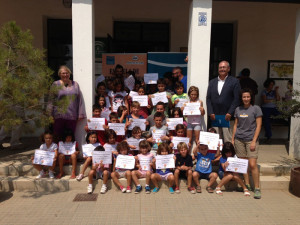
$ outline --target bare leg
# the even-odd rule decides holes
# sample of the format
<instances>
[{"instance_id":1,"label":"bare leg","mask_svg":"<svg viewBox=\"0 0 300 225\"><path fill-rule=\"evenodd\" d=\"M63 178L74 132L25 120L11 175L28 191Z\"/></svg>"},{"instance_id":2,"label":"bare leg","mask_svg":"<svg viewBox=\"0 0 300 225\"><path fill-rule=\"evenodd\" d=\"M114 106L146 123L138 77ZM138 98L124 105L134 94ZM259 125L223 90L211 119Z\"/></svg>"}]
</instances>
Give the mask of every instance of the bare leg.
<instances>
[{"instance_id":1,"label":"bare leg","mask_svg":"<svg viewBox=\"0 0 300 225\"><path fill-rule=\"evenodd\" d=\"M103 184L105 184L106 185L108 181L109 175L109 171L105 170L103 172Z\"/></svg>"},{"instance_id":2,"label":"bare leg","mask_svg":"<svg viewBox=\"0 0 300 225\"><path fill-rule=\"evenodd\" d=\"M135 170L131 172L132 178L133 181L136 186L140 185L139 179L140 177L140 172L136 170Z\"/></svg>"},{"instance_id":3,"label":"bare leg","mask_svg":"<svg viewBox=\"0 0 300 225\"><path fill-rule=\"evenodd\" d=\"M173 187L174 183L174 179L175 181L174 176L172 173L171 175L169 175L167 179L169 185L169 189L171 187Z\"/></svg>"},{"instance_id":4,"label":"bare leg","mask_svg":"<svg viewBox=\"0 0 300 225\"><path fill-rule=\"evenodd\" d=\"M212 185L216 180L218 176L217 173L213 172L209 175L209 181L207 186L209 187L213 186Z\"/></svg>"},{"instance_id":5,"label":"bare leg","mask_svg":"<svg viewBox=\"0 0 300 225\"><path fill-rule=\"evenodd\" d=\"M233 175L233 179L243 188L243 190L247 189L247 188L242 180L239 175L239 174L234 173Z\"/></svg>"},{"instance_id":6,"label":"bare leg","mask_svg":"<svg viewBox=\"0 0 300 225\"><path fill-rule=\"evenodd\" d=\"M146 185L150 185L151 173L150 171L147 171L146 176Z\"/></svg>"},{"instance_id":7,"label":"bare leg","mask_svg":"<svg viewBox=\"0 0 300 225\"><path fill-rule=\"evenodd\" d=\"M91 169L88 175L88 178L89 184L93 184L93 178L96 174L96 170L92 169L92 171Z\"/></svg>"},{"instance_id":8,"label":"bare leg","mask_svg":"<svg viewBox=\"0 0 300 225\"><path fill-rule=\"evenodd\" d=\"M200 182L199 181L200 176L198 172L194 171L192 174L193 180L196 185L196 186L200 186Z\"/></svg>"},{"instance_id":9,"label":"bare leg","mask_svg":"<svg viewBox=\"0 0 300 225\"><path fill-rule=\"evenodd\" d=\"M72 168L72 174L70 178L71 179L75 179L76 175L75 176L76 172L77 158L77 156L74 152L71 156Z\"/></svg>"},{"instance_id":10,"label":"bare leg","mask_svg":"<svg viewBox=\"0 0 300 225\"><path fill-rule=\"evenodd\" d=\"M113 172L111 175L113 181L117 186L121 187L122 185L119 180L119 176L120 177L118 172Z\"/></svg>"},{"instance_id":11,"label":"bare leg","mask_svg":"<svg viewBox=\"0 0 300 225\"><path fill-rule=\"evenodd\" d=\"M127 180L127 187L130 186L131 186L131 171L129 170L128 169L125 173L125 177Z\"/></svg>"},{"instance_id":12,"label":"bare leg","mask_svg":"<svg viewBox=\"0 0 300 225\"><path fill-rule=\"evenodd\" d=\"M43 166L42 165L34 164L33 163L33 167L39 171L39 173L42 169L43 171Z\"/></svg>"},{"instance_id":13,"label":"bare leg","mask_svg":"<svg viewBox=\"0 0 300 225\"><path fill-rule=\"evenodd\" d=\"M151 180L155 187L158 188L158 182L161 181L161 178L159 174L155 173L151 175Z\"/></svg>"},{"instance_id":14,"label":"bare leg","mask_svg":"<svg viewBox=\"0 0 300 225\"><path fill-rule=\"evenodd\" d=\"M231 173L225 172L224 175L223 179L221 180L217 186L217 188L221 188L222 186L226 184L233 178L233 174Z\"/></svg>"},{"instance_id":15,"label":"bare leg","mask_svg":"<svg viewBox=\"0 0 300 225\"><path fill-rule=\"evenodd\" d=\"M60 174L57 176L63 176L64 172L63 173L63 168L65 156L63 154L59 154L58 158L59 160L59 166Z\"/></svg>"},{"instance_id":16,"label":"bare leg","mask_svg":"<svg viewBox=\"0 0 300 225\"><path fill-rule=\"evenodd\" d=\"M188 170L187 173L187 184L188 188L192 186L192 182L193 172L192 170Z\"/></svg>"},{"instance_id":17,"label":"bare leg","mask_svg":"<svg viewBox=\"0 0 300 225\"><path fill-rule=\"evenodd\" d=\"M175 184L176 188L179 188L179 178L180 170L178 169L176 169L174 173Z\"/></svg>"},{"instance_id":18,"label":"bare leg","mask_svg":"<svg viewBox=\"0 0 300 225\"><path fill-rule=\"evenodd\" d=\"M195 143L197 144L199 141L200 135L200 131L198 130L194 130L195 138Z\"/></svg>"},{"instance_id":19,"label":"bare leg","mask_svg":"<svg viewBox=\"0 0 300 225\"><path fill-rule=\"evenodd\" d=\"M187 130L187 136L189 139L190 146L192 146L193 130Z\"/></svg>"},{"instance_id":20,"label":"bare leg","mask_svg":"<svg viewBox=\"0 0 300 225\"><path fill-rule=\"evenodd\" d=\"M82 171L79 173L83 174L84 174L84 173L87 168L91 163L92 161L92 157L87 157L84 164L83 165Z\"/></svg>"},{"instance_id":21,"label":"bare leg","mask_svg":"<svg viewBox=\"0 0 300 225\"><path fill-rule=\"evenodd\" d=\"M249 166L251 170L252 175L255 188L259 188L259 171L257 165L257 159L255 158L249 158Z\"/></svg>"}]
</instances>

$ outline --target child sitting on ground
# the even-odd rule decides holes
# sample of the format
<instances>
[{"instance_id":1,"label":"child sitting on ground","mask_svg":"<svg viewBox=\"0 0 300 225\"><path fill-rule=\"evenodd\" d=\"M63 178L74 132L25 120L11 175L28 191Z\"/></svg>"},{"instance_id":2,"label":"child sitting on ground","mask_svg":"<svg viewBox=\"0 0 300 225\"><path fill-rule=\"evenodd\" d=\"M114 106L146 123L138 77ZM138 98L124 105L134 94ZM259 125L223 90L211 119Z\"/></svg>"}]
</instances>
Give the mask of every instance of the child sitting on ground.
<instances>
[{"instance_id":1,"label":"child sitting on ground","mask_svg":"<svg viewBox=\"0 0 300 225\"><path fill-rule=\"evenodd\" d=\"M193 165L193 161L192 157L188 152L188 147L185 142L180 142L177 146L179 153L180 154L176 154L175 168L176 168L174 173L175 183L175 193L180 193L179 184L179 178L182 178L187 180L188 191L190 191L190 193L195 194L195 189L192 185L192 173L193 173L192 169Z\"/></svg>"},{"instance_id":2,"label":"child sitting on ground","mask_svg":"<svg viewBox=\"0 0 300 225\"><path fill-rule=\"evenodd\" d=\"M220 165L218 173L219 173L219 177L221 180L219 184L217 186L215 190L216 190L216 194L221 195L223 194L221 190L221 187L226 184L231 180L235 180L243 189L244 193L244 196L250 196L250 193L243 181L238 173L231 172L227 172L226 169L226 168L229 164L227 160L228 157L235 157L235 153L234 146L229 142L225 142L223 148L222 152L222 156L220 159Z\"/></svg>"},{"instance_id":3,"label":"child sitting on ground","mask_svg":"<svg viewBox=\"0 0 300 225\"><path fill-rule=\"evenodd\" d=\"M138 168L138 170L136 170L132 171L132 177L134 184L135 182L136 188L135 193L140 193L142 189L142 187L140 184L139 179L142 178L146 178L145 193L149 194L151 190L149 184L150 186L150 183L151 175L153 171L152 166L153 166L152 161L154 156L150 153L151 147L149 143L145 140L144 140L139 143L139 149L140 154L139 154L135 157L136 161L136 168Z\"/></svg>"},{"instance_id":4,"label":"child sitting on ground","mask_svg":"<svg viewBox=\"0 0 300 225\"><path fill-rule=\"evenodd\" d=\"M212 163L211 161L215 159L215 157L219 155L219 146L216 154L208 153L208 146L205 144L199 143L194 147L193 151L193 155L195 159L197 159L196 169L193 173L193 180L196 185L196 189L197 193L201 193L201 188L199 180L199 178L208 180L208 184L206 188L209 194L214 192L211 186L213 185L213 184L216 180L218 176L216 172L212 172Z\"/></svg>"},{"instance_id":5,"label":"child sitting on ground","mask_svg":"<svg viewBox=\"0 0 300 225\"><path fill-rule=\"evenodd\" d=\"M111 166L111 164L103 164L100 162L101 163L94 164L92 168L89 173L88 177L88 181L89 183L87 189L87 193L90 194L93 192L93 188L92 183L93 185L93 178L96 176L99 180L99 178L103 180L103 184L100 191L101 194L105 194L107 190L107 183L110 176ZM104 146L99 146L95 148L94 151L104 151L106 150L102 147Z\"/></svg>"}]
</instances>

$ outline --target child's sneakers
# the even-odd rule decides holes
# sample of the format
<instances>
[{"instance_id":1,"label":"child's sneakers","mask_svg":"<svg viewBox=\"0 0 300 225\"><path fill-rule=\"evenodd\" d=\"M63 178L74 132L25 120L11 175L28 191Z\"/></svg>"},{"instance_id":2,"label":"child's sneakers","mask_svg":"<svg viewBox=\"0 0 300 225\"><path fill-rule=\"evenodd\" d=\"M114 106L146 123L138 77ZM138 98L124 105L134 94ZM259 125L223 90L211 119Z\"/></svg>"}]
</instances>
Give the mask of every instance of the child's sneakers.
<instances>
[{"instance_id":1,"label":"child's sneakers","mask_svg":"<svg viewBox=\"0 0 300 225\"><path fill-rule=\"evenodd\" d=\"M90 194L93 192L93 188L92 185L88 185L87 189L87 193Z\"/></svg>"},{"instance_id":2,"label":"child's sneakers","mask_svg":"<svg viewBox=\"0 0 300 225\"><path fill-rule=\"evenodd\" d=\"M145 186L145 192L146 194L150 194L151 192L150 186Z\"/></svg>"},{"instance_id":3,"label":"child's sneakers","mask_svg":"<svg viewBox=\"0 0 300 225\"><path fill-rule=\"evenodd\" d=\"M179 194L180 192L180 191L179 187L176 187L175 189L175 193Z\"/></svg>"},{"instance_id":4,"label":"child's sneakers","mask_svg":"<svg viewBox=\"0 0 300 225\"><path fill-rule=\"evenodd\" d=\"M79 174L76 178L77 181L81 181L84 177L84 175L83 174Z\"/></svg>"},{"instance_id":5,"label":"child's sneakers","mask_svg":"<svg viewBox=\"0 0 300 225\"><path fill-rule=\"evenodd\" d=\"M137 194L141 192L142 190L142 186L140 185L135 187L137 188L136 189L134 193Z\"/></svg>"},{"instance_id":6,"label":"child's sneakers","mask_svg":"<svg viewBox=\"0 0 300 225\"><path fill-rule=\"evenodd\" d=\"M261 197L261 192L259 188L255 188L254 193L254 198L256 199L260 199Z\"/></svg>"},{"instance_id":7,"label":"child's sneakers","mask_svg":"<svg viewBox=\"0 0 300 225\"><path fill-rule=\"evenodd\" d=\"M101 194L105 194L107 190L107 186L103 184L100 191Z\"/></svg>"},{"instance_id":8,"label":"child's sneakers","mask_svg":"<svg viewBox=\"0 0 300 225\"><path fill-rule=\"evenodd\" d=\"M174 194L174 191L172 187L170 187L169 190L170 194Z\"/></svg>"},{"instance_id":9,"label":"child's sneakers","mask_svg":"<svg viewBox=\"0 0 300 225\"><path fill-rule=\"evenodd\" d=\"M127 186L126 192L129 193L131 193L131 187L129 186Z\"/></svg>"},{"instance_id":10,"label":"child's sneakers","mask_svg":"<svg viewBox=\"0 0 300 225\"><path fill-rule=\"evenodd\" d=\"M157 193L159 190L159 188L155 187L152 192L155 193Z\"/></svg>"},{"instance_id":11,"label":"child's sneakers","mask_svg":"<svg viewBox=\"0 0 300 225\"><path fill-rule=\"evenodd\" d=\"M196 192L194 187L188 187L188 191L192 194L195 194Z\"/></svg>"},{"instance_id":12,"label":"child's sneakers","mask_svg":"<svg viewBox=\"0 0 300 225\"><path fill-rule=\"evenodd\" d=\"M120 190L123 192L121 193L126 193L126 188L121 185L120 188Z\"/></svg>"},{"instance_id":13,"label":"child's sneakers","mask_svg":"<svg viewBox=\"0 0 300 225\"><path fill-rule=\"evenodd\" d=\"M41 170L39 174L36 178L37 179L43 178L45 175L45 174L44 170Z\"/></svg>"},{"instance_id":14,"label":"child's sneakers","mask_svg":"<svg viewBox=\"0 0 300 225\"><path fill-rule=\"evenodd\" d=\"M53 171L49 170L49 178L54 179L54 175Z\"/></svg>"}]
</instances>

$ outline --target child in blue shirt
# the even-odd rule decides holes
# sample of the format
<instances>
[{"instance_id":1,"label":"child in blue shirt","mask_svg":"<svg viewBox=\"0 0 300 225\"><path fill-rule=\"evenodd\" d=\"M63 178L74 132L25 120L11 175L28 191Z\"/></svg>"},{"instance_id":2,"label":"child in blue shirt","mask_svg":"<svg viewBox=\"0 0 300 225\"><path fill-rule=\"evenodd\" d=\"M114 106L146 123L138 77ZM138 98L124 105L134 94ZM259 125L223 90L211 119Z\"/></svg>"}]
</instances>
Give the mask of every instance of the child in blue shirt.
<instances>
[{"instance_id":1,"label":"child in blue shirt","mask_svg":"<svg viewBox=\"0 0 300 225\"><path fill-rule=\"evenodd\" d=\"M213 193L213 188L212 190L211 186L216 180L218 176L216 172L212 172L212 160L213 160L218 156L220 151L218 146L218 149L216 153L217 154L209 153L208 152L208 145L204 144L198 142L197 146L193 149L193 158L198 160L197 161L196 168L194 172L193 173L193 180L196 185L196 191L197 193L201 193L201 188L200 184L199 179L206 179L208 180L208 184L206 188L207 192L209 193Z\"/></svg>"}]
</instances>

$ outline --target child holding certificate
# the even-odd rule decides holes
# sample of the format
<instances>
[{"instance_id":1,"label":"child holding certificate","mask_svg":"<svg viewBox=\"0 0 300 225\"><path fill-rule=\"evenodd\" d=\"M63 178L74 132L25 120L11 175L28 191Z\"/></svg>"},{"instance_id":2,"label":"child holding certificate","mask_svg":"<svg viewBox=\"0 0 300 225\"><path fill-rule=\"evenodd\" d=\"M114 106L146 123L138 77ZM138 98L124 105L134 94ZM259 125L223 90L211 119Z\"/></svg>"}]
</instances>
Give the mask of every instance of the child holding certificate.
<instances>
[{"instance_id":1,"label":"child holding certificate","mask_svg":"<svg viewBox=\"0 0 300 225\"><path fill-rule=\"evenodd\" d=\"M108 117L110 117L110 121L108 122L113 123L120 123L119 119L118 118L118 114L115 112L111 112L110 116ZM125 135L117 135L116 141L119 142L123 141L125 139ZM108 130L109 128L110 127L106 126L105 129ZM125 128L125 133L126 131L126 126Z\"/></svg>"},{"instance_id":2,"label":"child holding certificate","mask_svg":"<svg viewBox=\"0 0 300 225\"><path fill-rule=\"evenodd\" d=\"M124 83L119 79L115 79L113 82L113 91L109 91L108 94L108 95L110 99L111 111L116 112L118 111L119 106L126 106L128 109L127 93L128 92L124 91Z\"/></svg>"},{"instance_id":3,"label":"child holding certificate","mask_svg":"<svg viewBox=\"0 0 300 225\"><path fill-rule=\"evenodd\" d=\"M100 145L97 138L97 133L94 131L92 131L88 133L86 137L86 143L91 145L95 148ZM82 169L80 173L76 178L77 181L81 181L84 177L84 173L88 166L91 164L92 160L92 156L87 156L83 155L85 161L83 165Z\"/></svg>"},{"instance_id":4,"label":"child holding certificate","mask_svg":"<svg viewBox=\"0 0 300 225\"><path fill-rule=\"evenodd\" d=\"M188 191L190 191L190 193L195 194L195 189L192 185L192 173L193 173L192 169L193 165L193 161L192 157L189 153L187 143L181 142L177 145L177 148L180 154L176 154L176 158L175 165L176 168L174 173L175 181L175 193L180 193L179 184L179 178L182 178L187 180Z\"/></svg>"},{"instance_id":5,"label":"child holding certificate","mask_svg":"<svg viewBox=\"0 0 300 225\"><path fill-rule=\"evenodd\" d=\"M175 128L175 135L170 137L170 140L172 141L173 137L186 137L186 135L185 128L183 124L177 124ZM170 144L171 149L172 147L174 150L174 153L174 154L178 154L179 152L180 151L176 148L174 149L174 145L172 142ZM189 142L188 145L188 149L190 153L190 148L191 146Z\"/></svg>"},{"instance_id":6,"label":"child holding certificate","mask_svg":"<svg viewBox=\"0 0 300 225\"><path fill-rule=\"evenodd\" d=\"M101 145L104 145L105 143L105 130L97 130L96 132L97 134L97 138ZM93 106L93 117L91 118L100 118L101 116L102 110L101 112L101 107L99 105L95 104ZM87 133L90 132L89 127L88 129L88 125L87 124L84 128ZM105 118L105 125L103 125L103 128L105 129L108 124L107 120Z\"/></svg>"},{"instance_id":7,"label":"child holding certificate","mask_svg":"<svg viewBox=\"0 0 300 225\"><path fill-rule=\"evenodd\" d=\"M126 119L126 127L129 128L127 127L131 125L131 119L144 119L144 117L140 115L139 116L140 107L140 103L136 101L133 101L131 107L131 114L128 115ZM131 130L127 130L128 132L128 137L130 137L132 133Z\"/></svg>"},{"instance_id":8,"label":"child holding certificate","mask_svg":"<svg viewBox=\"0 0 300 225\"><path fill-rule=\"evenodd\" d=\"M168 134L169 136L168 128L164 125L162 123L164 115L160 112L156 112L154 115L154 118L155 126L151 127L149 131L151 136L151 137L147 139L148 142L153 144L151 152L154 156L155 155L159 145L163 142L168 141L169 139Z\"/></svg>"},{"instance_id":9,"label":"child holding certificate","mask_svg":"<svg viewBox=\"0 0 300 225\"><path fill-rule=\"evenodd\" d=\"M49 178L54 179L54 171L56 163L56 161L58 153L58 148L57 144L53 143L53 135L51 132L47 131L42 135L42 140L43 144L41 145L39 149L42 150L46 151L55 152L55 155L53 159L53 164L50 168L49 166ZM39 179L44 177L45 176L45 172L46 166L39 165L37 164L33 164L33 167L39 171L39 175L35 178ZM35 157L32 157L32 163Z\"/></svg>"},{"instance_id":10,"label":"child holding certificate","mask_svg":"<svg viewBox=\"0 0 300 225\"><path fill-rule=\"evenodd\" d=\"M151 175L153 171L152 166L153 154L150 153L151 147L149 143L145 140L144 140L139 143L140 154L139 154L135 157L136 161L136 167L139 169L137 170L132 171L132 177L134 184L135 182L136 188L135 193L139 193L142 191L142 187L140 184L139 179L142 178L146 178L145 193L149 194L151 190L149 184L150 186L150 181Z\"/></svg>"},{"instance_id":11,"label":"child holding certificate","mask_svg":"<svg viewBox=\"0 0 300 225\"><path fill-rule=\"evenodd\" d=\"M187 122L186 122L184 117L183 116L181 109L179 107L175 107L172 111L170 119L171 118L183 118L183 123L185 131L186 130L187 124ZM170 132L170 136L176 136L176 129L175 131L173 130L168 131Z\"/></svg>"},{"instance_id":12,"label":"child holding certificate","mask_svg":"<svg viewBox=\"0 0 300 225\"><path fill-rule=\"evenodd\" d=\"M58 147L59 154L58 157L59 165L59 169L60 173L58 174L56 178L59 179L64 175L63 168L64 164L67 163L72 163L72 173L70 179L75 179L76 177L75 173L76 173L77 160L77 156L79 153L78 144L75 140L74 133L70 130L65 130L63 139L64 140L59 142Z\"/></svg>"},{"instance_id":13,"label":"child holding certificate","mask_svg":"<svg viewBox=\"0 0 300 225\"><path fill-rule=\"evenodd\" d=\"M120 168L116 167L116 163L117 159L120 155L129 155L130 148L129 147L126 141L123 141L117 145L117 149L118 153L117 157L115 158L114 159L113 171L111 175L112 178L114 183L119 187L122 192L123 193L128 192L126 193L131 193L131 170L127 169ZM118 180L121 178L126 178L127 180L127 188L123 187L120 181Z\"/></svg>"},{"instance_id":14,"label":"child holding certificate","mask_svg":"<svg viewBox=\"0 0 300 225\"><path fill-rule=\"evenodd\" d=\"M192 145L193 135L194 132L195 140L196 144L198 144L200 135L201 125L201 116L203 117L205 113L203 106L203 102L200 100L199 99L199 90L197 87L193 86L192 85L189 89L188 93L189 99L188 103L199 103L200 105L199 109L201 113L201 115L187 115L187 136L188 138L189 136L191 145ZM184 103L184 106L182 107L182 111L186 105Z\"/></svg>"},{"instance_id":15,"label":"child holding certificate","mask_svg":"<svg viewBox=\"0 0 300 225\"><path fill-rule=\"evenodd\" d=\"M151 104L149 100L149 96L148 99L148 105L146 106L141 106L139 112L138 110L138 114L142 116L146 119L149 115L149 111L151 108ZM143 96L147 94L146 93L145 87L141 86L140 86L135 90L137 91L139 96ZM132 108L132 97L130 96L128 96L128 102L131 108Z\"/></svg>"},{"instance_id":16,"label":"child holding certificate","mask_svg":"<svg viewBox=\"0 0 300 225\"><path fill-rule=\"evenodd\" d=\"M185 99L187 102L188 98L188 96L185 92L184 94L184 84L182 82L178 81L175 84L175 90L176 94L173 95L171 100L172 100L173 107L181 107L180 100L181 99Z\"/></svg>"},{"instance_id":17,"label":"child holding certificate","mask_svg":"<svg viewBox=\"0 0 300 225\"><path fill-rule=\"evenodd\" d=\"M193 173L193 178L194 182L196 185L196 189L197 193L201 193L201 188L199 180L199 178L208 180L208 184L206 188L209 194L214 192L211 186L213 185L213 184L216 180L218 176L216 172L212 172L212 160L214 160L216 156L218 156L220 151L218 146L217 154L209 153L208 152L208 145L200 143L198 143L196 147L194 147L193 151L193 155L195 159L197 159L196 169Z\"/></svg>"},{"instance_id":18,"label":"child holding certificate","mask_svg":"<svg viewBox=\"0 0 300 225\"><path fill-rule=\"evenodd\" d=\"M103 180L103 184L100 191L101 194L105 194L107 190L107 183L110 176L111 164L104 164L101 162L93 165L93 166L89 173L88 177L89 183L87 189L88 194L91 194L93 191L93 185L92 187L93 181L93 179L96 175L96 178L99 178ZM106 150L102 147L104 146L98 146L93 150L96 151L104 151Z\"/></svg>"},{"instance_id":19,"label":"child holding certificate","mask_svg":"<svg viewBox=\"0 0 300 225\"><path fill-rule=\"evenodd\" d=\"M230 142L226 142L223 147L222 153L222 157L220 159L220 165L218 173L221 180L220 182L217 186L215 190L216 190L216 194L221 195L223 194L221 190L221 187L226 184L231 180L233 180L237 182L243 189L244 193L244 196L250 196L250 193L243 181L240 177L238 173L231 172L227 172L226 169L226 168L228 165L227 157L235 157L236 153L235 152L234 146Z\"/></svg>"},{"instance_id":20,"label":"child holding certificate","mask_svg":"<svg viewBox=\"0 0 300 225\"><path fill-rule=\"evenodd\" d=\"M106 131L106 145L105 143L103 147L104 147L105 151L112 151L113 154L117 154L117 150L116 152L117 143L116 140L117 136L114 130L110 129Z\"/></svg>"},{"instance_id":21,"label":"child holding certificate","mask_svg":"<svg viewBox=\"0 0 300 225\"><path fill-rule=\"evenodd\" d=\"M142 138L141 137L142 131L140 127L136 126L132 129L132 137L131 137L126 140L131 150L130 153L135 156L136 155L137 155L139 148L139 142L146 139ZM135 143L135 145L131 144L134 143Z\"/></svg>"},{"instance_id":22,"label":"child holding certificate","mask_svg":"<svg viewBox=\"0 0 300 225\"><path fill-rule=\"evenodd\" d=\"M151 180L155 187L152 192L156 194L159 190L158 182L163 181L167 181L169 186L169 192L172 194L174 194L173 186L174 184L174 176L171 170L172 169L166 168L168 169L156 169L156 173L152 174L151 176ZM167 155L172 153L172 149L165 143L163 143L159 145L157 152L158 155ZM154 157L153 162L153 166L155 167L156 160ZM174 159L175 161L175 156Z\"/></svg>"},{"instance_id":23,"label":"child holding certificate","mask_svg":"<svg viewBox=\"0 0 300 225\"><path fill-rule=\"evenodd\" d=\"M107 105L107 101L106 98L109 98L102 95L100 95L97 100L95 104L98 105L99 105L100 109L101 109L101 113L100 117L103 118L105 118L108 122L109 118L109 115L111 112L109 108L109 102Z\"/></svg>"}]
</instances>

